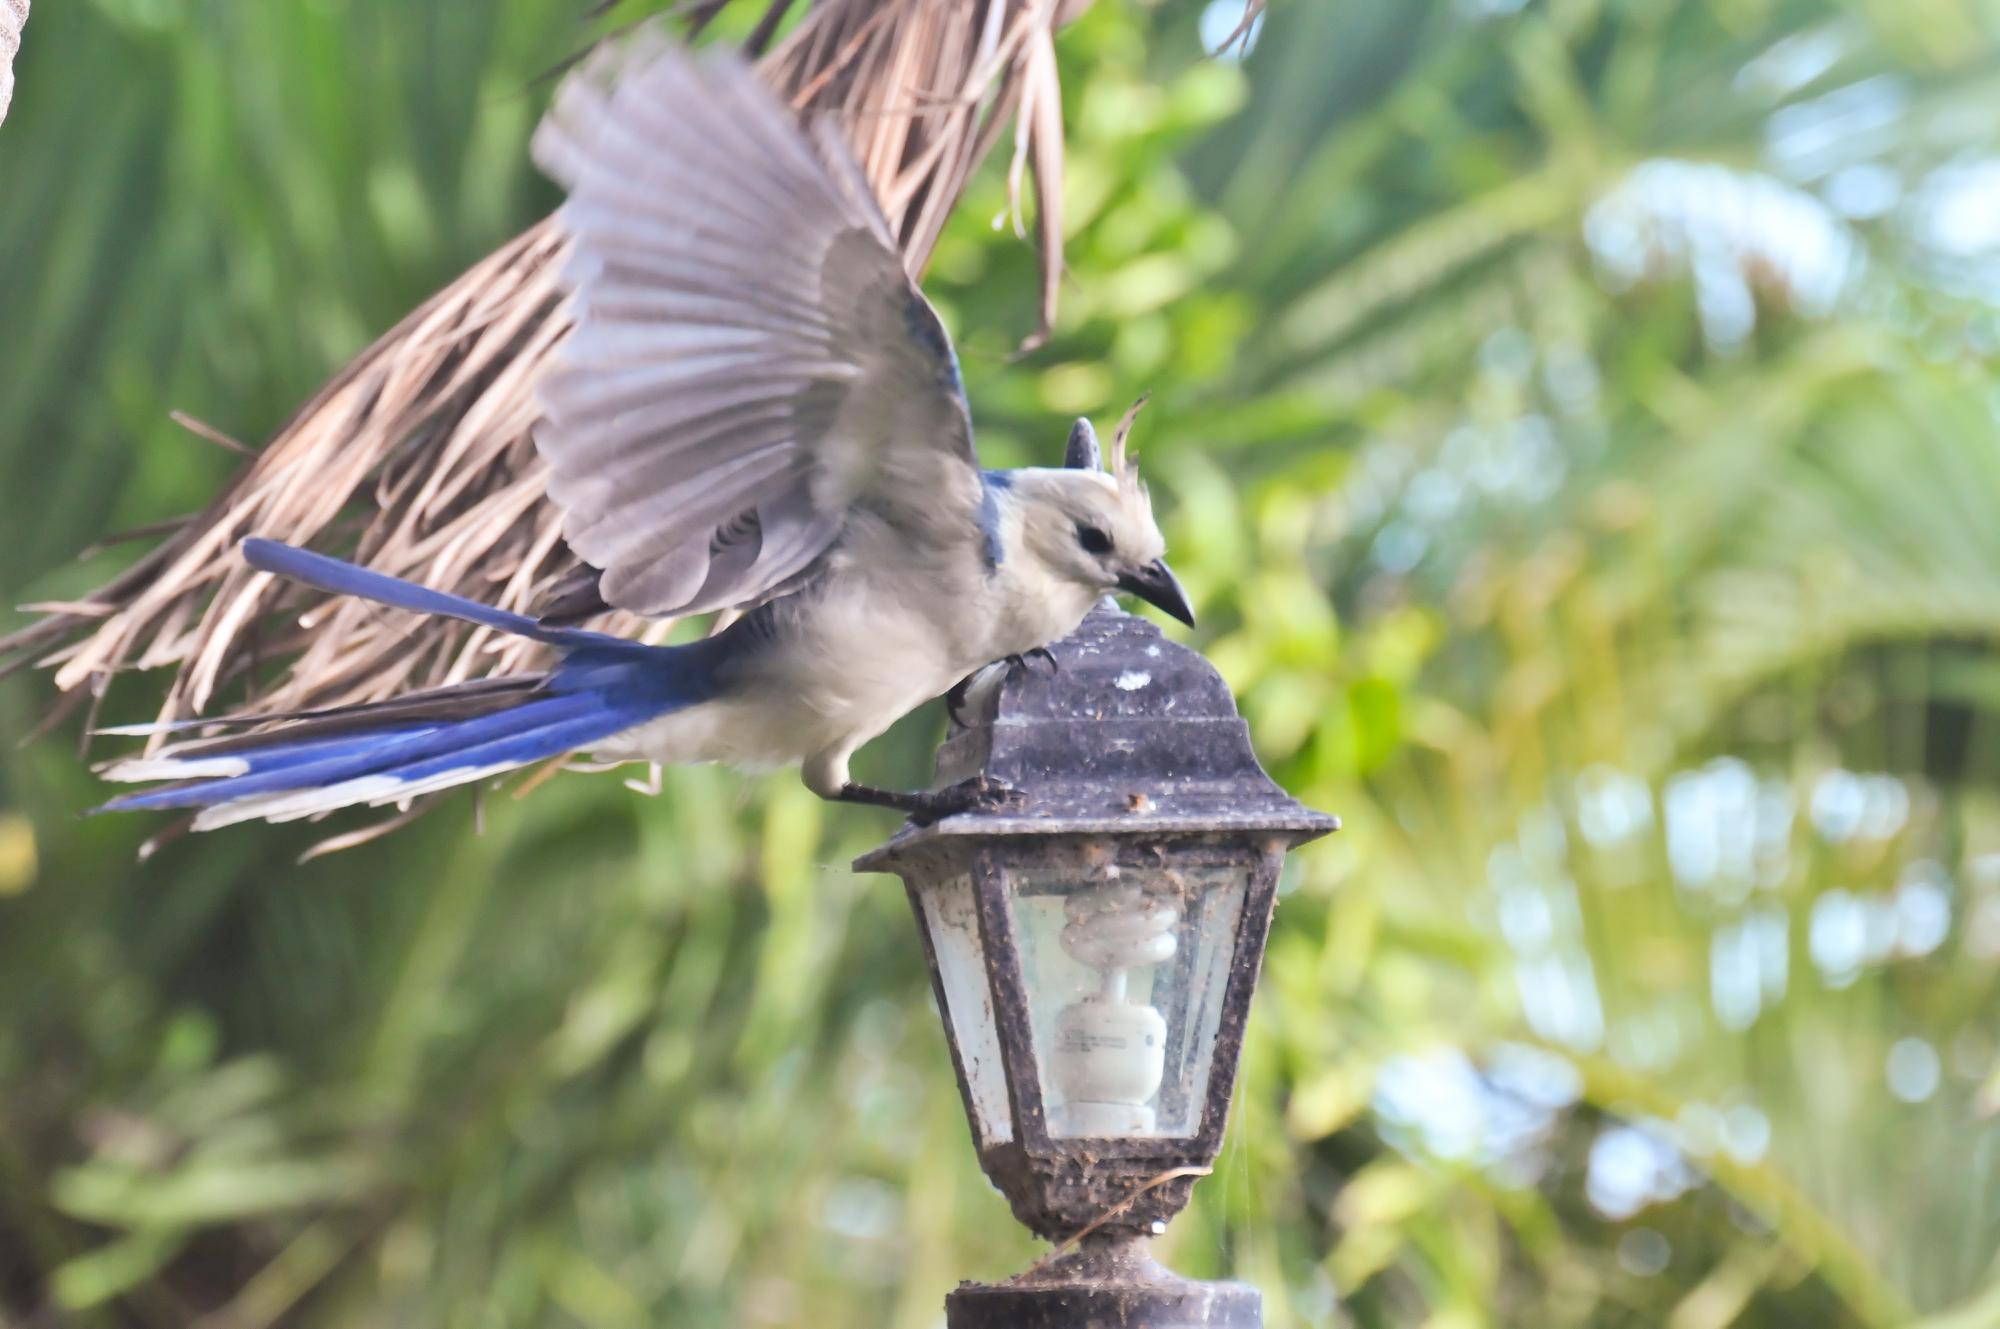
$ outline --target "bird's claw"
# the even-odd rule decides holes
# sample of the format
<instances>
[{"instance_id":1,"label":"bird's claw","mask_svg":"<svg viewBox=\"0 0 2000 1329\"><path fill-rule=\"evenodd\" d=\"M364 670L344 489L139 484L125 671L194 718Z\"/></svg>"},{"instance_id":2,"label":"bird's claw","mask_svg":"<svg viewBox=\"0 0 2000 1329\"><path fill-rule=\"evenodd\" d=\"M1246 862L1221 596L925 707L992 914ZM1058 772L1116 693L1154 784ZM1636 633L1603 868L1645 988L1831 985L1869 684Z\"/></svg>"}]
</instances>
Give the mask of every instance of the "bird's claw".
<instances>
[{"instance_id":1,"label":"bird's claw","mask_svg":"<svg viewBox=\"0 0 2000 1329\"><path fill-rule=\"evenodd\" d=\"M988 776L982 775L967 779L927 795L923 804L909 813L909 820L921 827L946 817L972 811L996 811L1021 805L1024 801L1022 793L1004 781Z\"/></svg>"},{"instance_id":2,"label":"bird's claw","mask_svg":"<svg viewBox=\"0 0 2000 1329\"><path fill-rule=\"evenodd\" d=\"M963 708L967 700L973 676L969 675L950 688L943 697L949 718L957 728L963 729L972 727L963 713Z\"/></svg>"},{"instance_id":3,"label":"bird's claw","mask_svg":"<svg viewBox=\"0 0 2000 1329\"><path fill-rule=\"evenodd\" d=\"M1030 670L1033 662L1039 658L1048 664L1051 678L1060 672L1059 660L1047 646L1037 646L1027 651L1010 655L1003 658L1014 670Z\"/></svg>"},{"instance_id":4,"label":"bird's claw","mask_svg":"<svg viewBox=\"0 0 2000 1329\"><path fill-rule=\"evenodd\" d=\"M1021 807L1025 802L1025 794L1005 781L991 776L980 775L961 782L951 788L967 790L969 804L966 810L998 810Z\"/></svg>"},{"instance_id":5,"label":"bird's claw","mask_svg":"<svg viewBox=\"0 0 2000 1329\"><path fill-rule=\"evenodd\" d=\"M971 728L971 723L964 712L974 682L984 670L975 671L952 686L943 696L950 720L959 728ZM996 663L1007 665L1012 671L1030 671L1038 659L1047 663L1051 678L1060 671L1059 659L1045 646L1038 646L1027 651L1008 655Z\"/></svg>"}]
</instances>

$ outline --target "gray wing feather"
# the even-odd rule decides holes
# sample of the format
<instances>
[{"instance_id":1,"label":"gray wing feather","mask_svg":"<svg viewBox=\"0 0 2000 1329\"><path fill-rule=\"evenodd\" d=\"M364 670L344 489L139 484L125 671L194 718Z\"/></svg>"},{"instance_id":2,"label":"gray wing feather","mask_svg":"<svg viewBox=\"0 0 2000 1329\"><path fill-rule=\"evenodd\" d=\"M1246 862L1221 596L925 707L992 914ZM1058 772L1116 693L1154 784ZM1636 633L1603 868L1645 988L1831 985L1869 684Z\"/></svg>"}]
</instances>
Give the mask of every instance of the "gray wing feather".
<instances>
[{"instance_id":1,"label":"gray wing feather","mask_svg":"<svg viewBox=\"0 0 2000 1329\"><path fill-rule=\"evenodd\" d=\"M544 419L535 434L572 549L603 571L599 589L607 603L644 613L673 614L754 603L799 582L839 537L849 511L863 507L900 527L918 548L973 541L980 485L967 412L948 338L906 273L868 184L830 124L815 122L807 133L735 57L692 57L653 31L621 50L601 53L565 82L535 138L536 161L571 192L561 214L576 243L566 272L577 326L539 393Z\"/></svg>"}]
</instances>

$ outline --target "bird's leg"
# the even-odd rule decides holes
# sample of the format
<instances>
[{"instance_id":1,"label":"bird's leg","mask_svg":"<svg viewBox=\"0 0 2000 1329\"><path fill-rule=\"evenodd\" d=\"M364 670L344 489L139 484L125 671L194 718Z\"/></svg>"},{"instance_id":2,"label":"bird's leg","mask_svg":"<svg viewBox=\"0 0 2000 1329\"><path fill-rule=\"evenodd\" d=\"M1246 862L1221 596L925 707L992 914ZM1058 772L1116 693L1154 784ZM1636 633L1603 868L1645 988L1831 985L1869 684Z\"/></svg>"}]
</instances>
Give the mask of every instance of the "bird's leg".
<instances>
[{"instance_id":1,"label":"bird's leg","mask_svg":"<svg viewBox=\"0 0 2000 1329\"><path fill-rule=\"evenodd\" d=\"M962 712L967 700L971 684L976 674L977 670L952 686L943 697L949 717L956 726L961 729L971 727Z\"/></svg>"},{"instance_id":2,"label":"bird's leg","mask_svg":"<svg viewBox=\"0 0 2000 1329\"><path fill-rule=\"evenodd\" d=\"M935 791L899 791L849 782L843 785L835 796L836 800L891 808L904 813L917 825L927 825L944 817L973 810L1000 808L1019 801L1019 793L1004 782L980 775Z\"/></svg>"}]
</instances>

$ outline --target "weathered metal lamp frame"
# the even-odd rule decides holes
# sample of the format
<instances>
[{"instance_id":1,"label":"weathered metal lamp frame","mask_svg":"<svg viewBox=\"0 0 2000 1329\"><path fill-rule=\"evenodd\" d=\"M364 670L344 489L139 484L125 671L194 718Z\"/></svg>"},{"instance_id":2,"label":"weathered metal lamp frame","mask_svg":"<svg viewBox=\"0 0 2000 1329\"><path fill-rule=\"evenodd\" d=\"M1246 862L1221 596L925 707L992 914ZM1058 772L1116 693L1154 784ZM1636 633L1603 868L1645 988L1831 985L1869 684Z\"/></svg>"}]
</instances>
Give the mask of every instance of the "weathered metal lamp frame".
<instances>
[{"instance_id":1,"label":"weathered metal lamp frame","mask_svg":"<svg viewBox=\"0 0 2000 1329\"><path fill-rule=\"evenodd\" d=\"M973 697L974 721L955 731L938 753L939 786L984 774L1021 791L1019 804L905 828L888 843L855 861L857 871L894 871L905 880L982 1166L1024 1225L1049 1241L1074 1246L1007 1284L964 1286L946 1302L951 1329L981 1326L1254 1326L1261 1322L1260 1298L1247 1286L1182 1281L1147 1258L1144 1242L1178 1212L1220 1149L1249 1007L1287 850L1336 828L1338 821L1296 803L1261 770L1227 685L1205 659L1107 602L1053 650L1054 668L1014 667ZM1023 870L1102 870L1107 862L1139 869L1229 867L1245 882L1212 1054L1193 1132L1179 1137L1063 1138L1050 1134L1011 898L1010 878ZM961 1031L976 1013L955 1011L924 911L924 894L962 881L970 892L1011 1121L1007 1139L989 1139ZM1071 464L1094 459L1095 441L1084 424L1072 437Z\"/></svg>"},{"instance_id":2,"label":"weathered metal lamp frame","mask_svg":"<svg viewBox=\"0 0 2000 1329\"><path fill-rule=\"evenodd\" d=\"M1115 862L1123 868L1149 867L1162 860L1186 867L1226 866L1249 875L1196 1130L1182 1137L1067 1138L1050 1135L1031 1014L1010 905L1010 873L1074 863L1081 874L1107 835L1070 833L1045 824L1026 831L976 824L997 818L964 816L925 843L903 843L892 861L871 855L856 866L903 871L940 1011L956 1019L930 933L923 925L922 881L969 875L1012 1126L1011 1139L987 1139L963 1050L956 1037L949 1039L955 1073L975 1132L980 1161L1023 1225L1050 1242L1061 1242L1088 1226L1106 1234L1151 1235L1185 1206L1199 1169L1208 1167L1220 1149L1252 989L1265 943L1284 849L1282 840L1245 852L1209 834L1146 831L1117 845Z\"/></svg>"}]
</instances>

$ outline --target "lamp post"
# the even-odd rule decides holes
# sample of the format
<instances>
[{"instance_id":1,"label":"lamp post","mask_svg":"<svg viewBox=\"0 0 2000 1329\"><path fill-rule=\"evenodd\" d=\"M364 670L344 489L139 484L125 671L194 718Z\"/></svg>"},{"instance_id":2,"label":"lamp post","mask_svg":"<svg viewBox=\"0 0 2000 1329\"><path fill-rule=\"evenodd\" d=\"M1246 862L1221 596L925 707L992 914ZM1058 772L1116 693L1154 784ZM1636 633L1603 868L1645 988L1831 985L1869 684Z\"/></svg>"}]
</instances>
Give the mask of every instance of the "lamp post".
<instances>
[{"instance_id":1,"label":"lamp post","mask_svg":"<svg viewBox=\"0 0 2000 1329\"><path fill-rule=\"evenodd\" d=\"M1056 669L1007 669L972 697L974 723L953 733L937 757L940 784L986 774L1021 790L1022 803L907 827L853 866L902 876L916 917L981 1164L1021 1222L1060 1251L1008 1283L963 1285L946 1300L949 1329L1059 1329L1107 1324L1129 1329L1247 1329L1261 1324L1260 1294L1243 1284L1184 1281L1150 1260L1146 1245L1182 1207L1219 1149L1250 999L1265 943L1280 867L1288 849L1336 828L1337 822L1292 800L1259 767L1227 686L1202 657L1106 602L1053 651Z\"/></svg>"}]
</instances>

